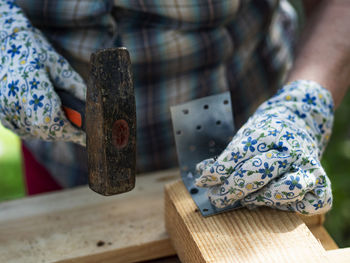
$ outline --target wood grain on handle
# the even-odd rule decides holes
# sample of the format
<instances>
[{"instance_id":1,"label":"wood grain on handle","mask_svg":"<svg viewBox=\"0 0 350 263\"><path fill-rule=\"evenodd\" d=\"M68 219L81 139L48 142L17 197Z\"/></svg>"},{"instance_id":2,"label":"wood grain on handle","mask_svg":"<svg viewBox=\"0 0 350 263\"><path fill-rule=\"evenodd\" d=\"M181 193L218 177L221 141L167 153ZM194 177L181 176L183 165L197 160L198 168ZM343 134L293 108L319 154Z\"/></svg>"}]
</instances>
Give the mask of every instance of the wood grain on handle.
<instances>
[{"instance_id":1,"label":"wood grain on handle","mask_svg":"<svg viewBox=\"0 0 350 263\"><path fill-rule=\"evenodd\" d=\"M134 92L131 73L131 65L128 51L124 48L113 48L98 51L92 54L90 61L90 76L88 84L86 108L86 124L89 178L89 185L91 189L103 195L112 195L126 192L132 190L135 185L136 155L136 110Z\"/></svg>"}]
</instances>

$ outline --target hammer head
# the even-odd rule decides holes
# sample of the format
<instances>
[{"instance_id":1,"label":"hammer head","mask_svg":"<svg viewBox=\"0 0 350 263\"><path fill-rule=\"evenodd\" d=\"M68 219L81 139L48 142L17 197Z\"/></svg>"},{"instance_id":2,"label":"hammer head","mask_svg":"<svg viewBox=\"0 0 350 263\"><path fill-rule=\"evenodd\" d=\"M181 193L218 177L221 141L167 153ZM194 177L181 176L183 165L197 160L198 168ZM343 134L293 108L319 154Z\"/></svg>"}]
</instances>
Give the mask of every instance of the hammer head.
<instances>
[{"instance_id":1,"label":"hammer head","mask_svg":"<svg viewBox=\"0 0 350 263\"><path fill-rule=\"evenodd\" d=\"M129 52L124 48L113 48L98 51L91 55L90 64L90 76L88 82L86 105L86 125L89 181L89 185L91 189L100 194L108 196L125 192L132 190L135 185L136 155L136 112L134 92L131 73L131 66Z\"/></svg>"}]
</instances>

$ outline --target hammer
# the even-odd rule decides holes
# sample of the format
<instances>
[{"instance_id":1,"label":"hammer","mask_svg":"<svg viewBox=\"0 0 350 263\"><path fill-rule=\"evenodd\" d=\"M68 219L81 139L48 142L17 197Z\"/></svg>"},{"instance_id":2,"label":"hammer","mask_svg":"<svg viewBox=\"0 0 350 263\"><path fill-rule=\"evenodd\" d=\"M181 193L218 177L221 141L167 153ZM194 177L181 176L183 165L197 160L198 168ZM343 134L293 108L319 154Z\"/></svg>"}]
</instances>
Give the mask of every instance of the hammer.
<instances>
[{"instance_id":1,"label":"hammer","mask_svg":"<svg viewBox=\"0 0 350 263\"><path fill-rule=\"evenodd\" d=\"M86 102L81 101L62 90L56 90L62 102L63 109L68 119L76 126L86 131L87 138L86 145L88 161L89 187L94 191L102 195L108 196L127 192L133 189L135 185L136 155L136 110L134 92L131 71L131 65L129 53L126 48L110 48L97 51L91 55L89 69L90 74L87 84L87 91Z\"/></svg>"}]
</instances>

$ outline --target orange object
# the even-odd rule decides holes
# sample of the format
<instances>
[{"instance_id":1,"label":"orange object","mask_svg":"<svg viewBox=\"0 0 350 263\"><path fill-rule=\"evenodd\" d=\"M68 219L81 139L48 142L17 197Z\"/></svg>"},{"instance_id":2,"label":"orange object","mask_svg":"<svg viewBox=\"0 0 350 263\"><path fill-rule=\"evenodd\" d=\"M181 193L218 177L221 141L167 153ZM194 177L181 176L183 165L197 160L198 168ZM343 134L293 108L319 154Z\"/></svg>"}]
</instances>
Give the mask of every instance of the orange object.
<instances>
[{"instance_id":1,"label":"orange object","mask_svg":"<svg viewBox=\"0 0 350 263\"><path fill-rule=\"evenodd\" d=\"M63 106L63 109L66 114L67 118L73 123L80 128L82 127L82 118L80 113L70 108Z\"/></svg>"}]
</instances>

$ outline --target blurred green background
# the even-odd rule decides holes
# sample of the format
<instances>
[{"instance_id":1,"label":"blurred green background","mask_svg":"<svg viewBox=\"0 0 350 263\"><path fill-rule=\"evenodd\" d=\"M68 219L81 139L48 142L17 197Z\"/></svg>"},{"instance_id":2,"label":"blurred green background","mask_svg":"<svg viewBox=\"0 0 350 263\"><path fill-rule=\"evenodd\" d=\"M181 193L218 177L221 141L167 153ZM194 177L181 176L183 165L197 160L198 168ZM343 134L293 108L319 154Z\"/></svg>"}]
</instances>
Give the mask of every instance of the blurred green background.
<instances>
[{"instance_id":1,"label":"blurred green background","mask_svg":"<svg viewBox=\"0 0 350 263\"><path fill-rule=\"evenodd\" d=\"M23 197L25 194L22 173L21 155L20 146L20 142L17 136L11 132L0 125L0 201Z\"/></svg>"},{"instance_id":2,"label":"blurred green background","mask_svg":"<svg viewBox=\"0 0 350 263\"><path fill-rule=\"evenodd\" d=\"M327 229L336 242L341 247L350 247L350 122L348 118L350 111L350 91L341 106L336 113L335 124L333 134L324 156L322 162L332 182L332 186L334 198L333 209L328 213L325 225ZM9 200L25 196L22 172L20 145L19 139L11 132L0 126L0 201Z\"/></svg>"},{"instance_id":3,"label":"blurred green background","mask_svg":"<svg viewBox=\"0 0 350 263\"><path fill-rule=\"evenodd\" d=\"M333 208L327 215L325 225L327 229L336 242L341 247L350 247L350 121L349 117L350 111L350 93L349 91L341 106L337 110L335 116L335 123L331 139L324 155L322 159L322 163L332 183L333 197L334 197Z\"/></svg>"}]
</instances>

